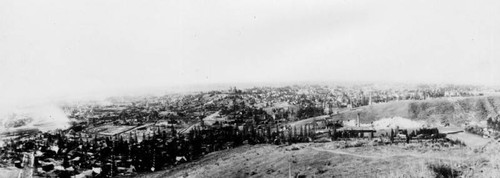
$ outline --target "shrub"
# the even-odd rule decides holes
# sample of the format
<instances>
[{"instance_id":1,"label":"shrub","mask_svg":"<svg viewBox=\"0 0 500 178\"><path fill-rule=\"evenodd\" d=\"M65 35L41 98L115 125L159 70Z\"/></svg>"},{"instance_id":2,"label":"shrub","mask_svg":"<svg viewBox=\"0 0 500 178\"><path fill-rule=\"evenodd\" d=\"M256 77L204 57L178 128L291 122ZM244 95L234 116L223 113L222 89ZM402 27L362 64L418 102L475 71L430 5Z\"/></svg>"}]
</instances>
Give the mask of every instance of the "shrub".
<instances>
[{"instance_id":1,"label":"shrub","mask_svg":"<svg viewBox=\"0 0 500 178\"><path fill-rule=\"evenodd\" d=\"M470 125L468 126L464 129L468 132L478 135L483 136L483 128L480 127L475 125Z\"/></svg>"},{"instance_id":2,"label":"shrub","mask_svg":"<svg viewBox=\"0 0 500 178\"><path fill-rule=\"evenodd\" d=\"M462 176L462 171L456 169L451 167L449 164L437 163L435 164L430 164L429 163L428 168L434 172L436 178L450 178L459 177L461 174Z\"/></svg>"},{"instance_id":3,"label":"shrub","mask_svg":"<svg viewBox=\"0 0 500 178\"><path fill-rule=\"evenodd\" d=\"M356 141L350 142L345 146L350 147L360 147L366 144L364 143L366 142L364 142L357 140Z\"/></svg>"}]
</instances>

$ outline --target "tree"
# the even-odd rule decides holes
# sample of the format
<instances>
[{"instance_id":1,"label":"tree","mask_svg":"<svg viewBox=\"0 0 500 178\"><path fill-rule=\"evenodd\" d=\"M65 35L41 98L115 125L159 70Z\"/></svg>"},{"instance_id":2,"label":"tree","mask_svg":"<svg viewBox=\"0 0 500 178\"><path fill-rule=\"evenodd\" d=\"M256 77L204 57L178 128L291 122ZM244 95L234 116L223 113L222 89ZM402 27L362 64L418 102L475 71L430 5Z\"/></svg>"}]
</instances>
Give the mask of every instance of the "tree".
<instances>
[{"instance_id":1,"label":"tree","mask_svg":"<svg viewBox=\"0 0 500 178\"><path fill-rule=\"evenodd\" d=\"M488 128L492 128L493 121L491 117L490 116L487 120L487 126Z\"/></svg>"}]
</instances>

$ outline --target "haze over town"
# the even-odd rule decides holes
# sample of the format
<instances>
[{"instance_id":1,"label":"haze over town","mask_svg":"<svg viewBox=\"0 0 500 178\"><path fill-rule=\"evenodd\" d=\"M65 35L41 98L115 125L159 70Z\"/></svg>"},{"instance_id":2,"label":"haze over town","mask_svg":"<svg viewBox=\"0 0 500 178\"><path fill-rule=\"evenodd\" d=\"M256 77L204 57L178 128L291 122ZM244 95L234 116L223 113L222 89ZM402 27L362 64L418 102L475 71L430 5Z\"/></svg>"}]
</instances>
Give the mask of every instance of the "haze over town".
<instances>
[{"instance_id":1,"label":"haze over town","mask_svg":"<svg viewBox=\"0 0 500 178\"><path fill-rule=\"evenodd\" d=\"M295 1L288 3L277 1L222 1L214 2L176 1L150 1L146 2L96 1L69 2L68 1L0 1L0 96L2 104L67 97L87 96L97 92L109 94L149 88L212 84L261 83L316 81L351 81L445 83L493 85L500 85L500 50L499 17L499 1L418 1L402 2L394 0L384 1Z\"/></svg>"}]
</instances>

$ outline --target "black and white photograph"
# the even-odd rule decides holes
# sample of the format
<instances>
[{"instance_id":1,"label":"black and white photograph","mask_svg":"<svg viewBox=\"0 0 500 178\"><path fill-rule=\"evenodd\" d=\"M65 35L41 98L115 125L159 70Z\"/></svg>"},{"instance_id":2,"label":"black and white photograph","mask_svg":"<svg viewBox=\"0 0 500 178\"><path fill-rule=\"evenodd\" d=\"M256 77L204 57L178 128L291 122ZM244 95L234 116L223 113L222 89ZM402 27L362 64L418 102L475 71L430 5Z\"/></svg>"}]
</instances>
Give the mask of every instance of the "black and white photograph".
<instances>
[{"instance_id":1,"label":"black and white photograph","mask_svg":"<svg viewBox=\"0 0 500 178\"><path fill-rule=\"evenodd\" d=\"M500 1L444 0L222 0L0 0L0 178L344 178L500 178Z\"/></svg>"}]
</instances>

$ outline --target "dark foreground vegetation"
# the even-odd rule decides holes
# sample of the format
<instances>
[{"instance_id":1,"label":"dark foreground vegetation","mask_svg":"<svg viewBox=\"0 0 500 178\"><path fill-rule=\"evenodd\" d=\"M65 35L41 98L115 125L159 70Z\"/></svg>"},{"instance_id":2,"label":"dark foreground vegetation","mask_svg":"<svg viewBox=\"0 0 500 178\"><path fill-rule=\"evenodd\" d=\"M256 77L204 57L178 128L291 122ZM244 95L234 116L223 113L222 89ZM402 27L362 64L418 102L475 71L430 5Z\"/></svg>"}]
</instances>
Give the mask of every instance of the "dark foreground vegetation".
<instances>
[{"instance_id":1,"label":"dark foreground vegetation","mask_svg":"<svg viewBox=\"0 0 500 178\"><path fill-rule=\"evenodd\" d=\"M52 134L47 133L17 141L11 140L2 150L2 159L11 160L13 164L20 168L33 166L35 175L46 177L69 177L77 175L91 177L111 177L119 175L133 175L137 173L168 169L180 164L198 159L211 152L233 148L248 144L264 144L287 145L304 142L327 142L339 140L374 139L373 131L365 132L360 130L346 129L332 127L320 128L310 125L306 125L298 128L272 126L262 127L245 126L240 128L234 127L212 127L208 128L196 127L187 134L177 134L174 129L170 134L165 130L158 129L150 135L145 135L130 134L127 138L121 137L110 137L84 136L62 131ZM396 129L381 135L379 140L385 144L398 143L408 143L421 140L430 140L437 142L445 138L439 134L437 129L402 130ZM62 160L62 164L58 166L55 160ZM87 172L83 170L92 170Z\"/></svg>"}]
</instances>

